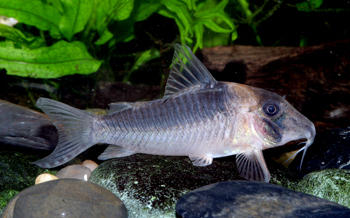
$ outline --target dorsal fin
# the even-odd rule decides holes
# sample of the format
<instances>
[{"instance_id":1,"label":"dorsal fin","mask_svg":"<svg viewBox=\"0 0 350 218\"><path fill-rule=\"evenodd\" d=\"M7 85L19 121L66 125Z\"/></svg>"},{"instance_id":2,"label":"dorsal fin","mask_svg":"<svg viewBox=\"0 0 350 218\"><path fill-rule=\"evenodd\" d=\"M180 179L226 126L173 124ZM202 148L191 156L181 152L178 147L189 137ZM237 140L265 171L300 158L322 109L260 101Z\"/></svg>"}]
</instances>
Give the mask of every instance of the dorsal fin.
<instances>
[{"instance_id":1,"label":"dorsal fin","mask_svg":"<svg viewBox=\"0 0 350 218\"><path fill-rule=\"evenodd\" d=\"M189 47L176 44L172 65L167 82L165 89L164 97L167 97L173 94L196 86L200 87L213 88L216 83L216 81L204 65L198 59L192 52Z\"/></svg>"}]
</instances>

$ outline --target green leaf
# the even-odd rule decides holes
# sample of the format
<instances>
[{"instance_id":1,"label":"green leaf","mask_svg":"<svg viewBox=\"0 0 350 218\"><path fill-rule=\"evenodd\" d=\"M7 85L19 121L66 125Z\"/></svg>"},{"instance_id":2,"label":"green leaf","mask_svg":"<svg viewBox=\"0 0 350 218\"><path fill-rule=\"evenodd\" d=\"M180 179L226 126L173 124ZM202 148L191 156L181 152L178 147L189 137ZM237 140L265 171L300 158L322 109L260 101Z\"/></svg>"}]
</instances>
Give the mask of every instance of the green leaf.
<instances>
[{"instance_id":1,"label":"green leaf","mask_svg":"<svg viewBox=\"0 0 350 218\"><path fill-rule=\"evenodd\" d=\"M156 58L160 57L160 53L159 50L155 49L150 49L143 52L139 55L132 68L131 71L135 71L136 70L141 66L145 64L147 62Z\"/></svg>"},{"instance_id":2,"label":"green leaf","mask_svg":"<svg viewBox=\"0 0 350 218\"><path fill-rule=\"evenodd\" d=\"M45 43L43 39L39 37L28 36L23 33L19 30L13 27L11 27L6 25L0 24L0 36L17 43L20 45L24 45L31 48L37 48L43 46Z\"/></svg>"},{"instance_id":3,"label":"green leaf","mask_svg":"<svg viewBox=\"0 0 350 218\"><path fill-rule=\"evenodd\" d=\"M224 37L220 36L222 38L228 37L232 33L236 31L233 21L225 12L224 10L228 3L228 0L219 1L213 0L198 1L192 0L162 0L161 2L163 6L159 9L158 13L163 16L171 18L175 21L178 27L180 34L180 39L182 44L186 44L194 42L193 37L195 40L194 49L201 48L203 47L203 36L205 27L211 31L218 33L222 33L226 34ZM196 6L196 1L200 3Z\"/></svg>"},{"instance_id":4,"label":"green leaf","mask_svg":"<svg viewBox=\"0 0 350 218\"><path fill-rule=\"evenodd\" d=\"M156 58L158 58L160 57L160 53L159 50L155 49L149 49L139 54L134 64L128 74L125 75L123 79L123 82L128 82L130 79L131 73L137 70L138 69L143 65L148 62Z\"/></svg>"},{"instance_id":5,"label":"green leaf","mask_svg":"<svg viewBox=\"0 0 350 218\"><path fill-rule=\"evenodd\" d=\"M53 6L54 7L61 13L62 13L64 12L63 5L61 1L62 0L41 0L44 1L48 4Z\"/></svg>"},{"instance_id":6,"label":"green leaf","mask_svg":"<svg viewBox=\"0 0 350 218\"><path fill-rule=\"evenodd\" d=\"M41 30L46 30L50 31L51 36L59 37L58 22L60 21L61 17L57 9L50 5L44 3L40 0L0 0L0 14L8 17L12 17L22 23L29 25L34 26Z\"/></svg>"},{"instance_id":7,"label":"green leaf","mask_svg":"<svg viewBox=\"0 0 350 218\"><path fill-rule=\"evenodd\" d=\"M94 43L97 45L102 45L109 41L109 40L113 38L114 35L107 29L101 34L101 35L99 39Z\"/></svg>"},{"instance_id":8,"label":"green leaf","mask_svg":"<svg viewBox=\"0 0 350 218\"><path fill-rule=\"evenodd\" d=\"M198 48L202 49L203 47L203 39L204 27L201 25L196 25L195 27L194 25L194 30L197 41L196 39L196 43L193 49L193 51L194 53L197 49Z\"/></svg>"},{"instance_id":9,"label":"green leaf","mask_svg":"<svg viewBox=\"0 0 350 218\"><path fill-rule=\"evenodd\" d=\"M96 19L97 29L98 29L101 34L104 30L112 20L120 21L128 18L133 8L133 0L98 0L96 12Z\"/></svg>"},{"instance_id":10,"label":"green leaf","mask_svg":"<svg viewBox=\"0 0 350 218\"><path fill-rule=\"evenodd\" d=\"M61 0L61 1L63 8L63 12L62 17L59 23L59 27L60 31L65 38L69 40L71 40L74 34L75 34L83 30L89 19L91 15L93 7L93 4L91 4L91 0Z\"/></svg>"},{"instance_id":11,"label":"green leaf","mask_svg":"<svg viewBox=\"0 0 350 218\"><path fill-rule=\"evenodd\" d=\"M99 34L101 38L97 40L99 44L103 44L107 42L106 39L111 38L109 33L111 32L107 30L108 25L114 20L117 21L121 21L127 19L130 15L132 11L134 3L134 1L132 0L95 0L96 2L96 24L95 28ZM104 32L107 31L109 32Z\"/></svg>"},{"instance_id":12,"label":"green leaf","mask_svg":"<svg viewBox=\"0 0 350 218\"><path fill-rule=\"evenodd\" d=\"M0 37L3 37L10 40L21 43L27 43L32 41L35 39L32 37L28 37L19 30L13 27L2 24L0 24Z\"/></svg>"},{"instance_id":13,"label":"green leaf","mask_svg":"<svg viewBox=\"0 0 350 218\"><path fill-rule=\"evenodd\" d=\"M0 42L0 68L5 68L8 74L26 77L39 78L56 78L73 74L89 74L97 71L102 62L93 58L87 51L83 43L79 42L72 42L60 41L49 47L44 47L36 49L31 49L24 47L17 49L11 41Z\"/></svg>"},{"instance_id":14,"label":"green leaf","mask_svg":"<svg viewBox=\"0 0 350 218\"><path fill-rule=\"evenodd\" d=\"M299 3L296 4L297 10L305 12L309 12L314 10L320 8L323 3L323 0L309 0Z\"/></svg>"},{"instance_id":15,"label":"green leaf","mask_svg":"<svg viewBox=\"0 0 350 218\"><path fill-rule=\"evenodd\" d=\"M161 3L158 1L160 0L142 0L144 1L139 1L137 6L135 1L135 6L133 14L135 23L136 22L141 21L146 19L151 15L157 11L158 11L161 6Z\"/></svg>"}]
</instances>

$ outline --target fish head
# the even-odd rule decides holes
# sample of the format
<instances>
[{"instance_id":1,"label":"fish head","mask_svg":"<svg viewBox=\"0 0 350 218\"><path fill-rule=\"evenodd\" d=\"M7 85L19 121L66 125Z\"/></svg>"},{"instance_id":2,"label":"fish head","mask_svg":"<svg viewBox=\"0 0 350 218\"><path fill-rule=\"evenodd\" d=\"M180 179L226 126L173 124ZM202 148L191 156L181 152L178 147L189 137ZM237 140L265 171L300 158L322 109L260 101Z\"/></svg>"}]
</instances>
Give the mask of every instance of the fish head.
<instances>
[{"instance_id":1,"label":"fish head","mask_svg":"<svg viewBox=\"0 0 350 218\"><path fill-rule=\"evenodd\" d=\"M236 96L243 102L242 106L246 108L239 111L241 111L247 115L252 133L258 140L257 144L261 150L284 145L289 142L299 140L305 139L305 144L302 148L298 150L292 158L294 158L300 151L304 151L300 166L301 167L307 148L313 143L316 133L314 124L307 118L293 107L286 99L275 93L259 88L238 84L232 84L232 87Z\"/></svg>"},{"instance_id":2,"label":"fish head","mask_svg":"<svg viewBox=\"0 0 350 218\"><path fill-rule=\"evenodd\" d=\"M265 149L274 147L281 146L291 141L305 139L303 147L297 151L294 157L301 151L304 151L301 162L300 167L301 168L305 153L308 147L313 143L316 133L314 124L307 118L293 107L286 99L275 93L262 89L248 86L244 86L248 95L250 99L248 104L245 104L248 108L250 127L259 140L259 144L261 145L261 149Z\"/></svg>"}]
</instances>

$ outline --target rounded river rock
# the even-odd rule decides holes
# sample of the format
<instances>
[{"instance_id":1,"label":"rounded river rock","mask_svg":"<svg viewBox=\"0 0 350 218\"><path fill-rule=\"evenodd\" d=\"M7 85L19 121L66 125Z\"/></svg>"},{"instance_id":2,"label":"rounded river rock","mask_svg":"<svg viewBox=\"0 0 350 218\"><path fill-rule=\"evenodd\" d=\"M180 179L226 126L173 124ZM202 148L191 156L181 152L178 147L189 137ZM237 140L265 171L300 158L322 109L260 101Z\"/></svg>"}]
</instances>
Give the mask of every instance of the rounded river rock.
<instances>
[{"instance_id":1,"label":"rounded river rock","mask_svg":"<svg viewBox=\"0 0 350 218\"><path fill-rule=\"evenodd\" d=\"M59 179L32 186L19 193L8 205L3 215L6 218L38 218L36 217L47 218L65 217L73 218L88 217L111 218L122 218L127 217L127 211L124 205L117 197L107 190L95 184L75 179Z\"/></svg>"}]
</instances>

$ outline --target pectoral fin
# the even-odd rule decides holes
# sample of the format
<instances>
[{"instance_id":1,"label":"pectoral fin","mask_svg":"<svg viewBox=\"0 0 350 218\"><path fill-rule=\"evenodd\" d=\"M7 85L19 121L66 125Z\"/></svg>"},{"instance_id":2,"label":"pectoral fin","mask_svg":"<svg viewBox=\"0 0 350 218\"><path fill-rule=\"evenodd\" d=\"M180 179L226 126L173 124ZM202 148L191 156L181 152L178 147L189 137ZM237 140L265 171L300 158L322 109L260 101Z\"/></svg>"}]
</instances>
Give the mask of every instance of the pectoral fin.
<instances>
[{"instance_id":1,"label":"pectoral fin","mask_svg":"<svg viewBox=\"0 0 350 218\"><path fill-rule=\"evenodd\" d=\"M212 164L213 158L208 156L191 156L189 157L192 162L193 165L196 166L207 166Z\"/></svg>"},{"instance_id":2,"label":"pectoral fin","mask_svg":"<svg viewBox=\"0 0 350 218\"><path fill-rule=\"evenodd\" d=\"M253 180L260 181L269 182L270 178L270 174L268 170L261 150L254 150L250 152L238 154L236 157L236 161L238 170L241 176L249 180Z\"/></svg>"},{"instance_id":3,"label":"pectoral fin","mask_svg":"<svg viewBox=\"0 0 350 218\"><path fill-rule=\"evenodd\" d=\"M114 145L111 145L107 147L104 152L99 155L98 158L100 160L105 160L113 158L117 158L129 156L136 153L133 151L132 151L125 149L122 147Z\"/></svg>"}]
</instances>

